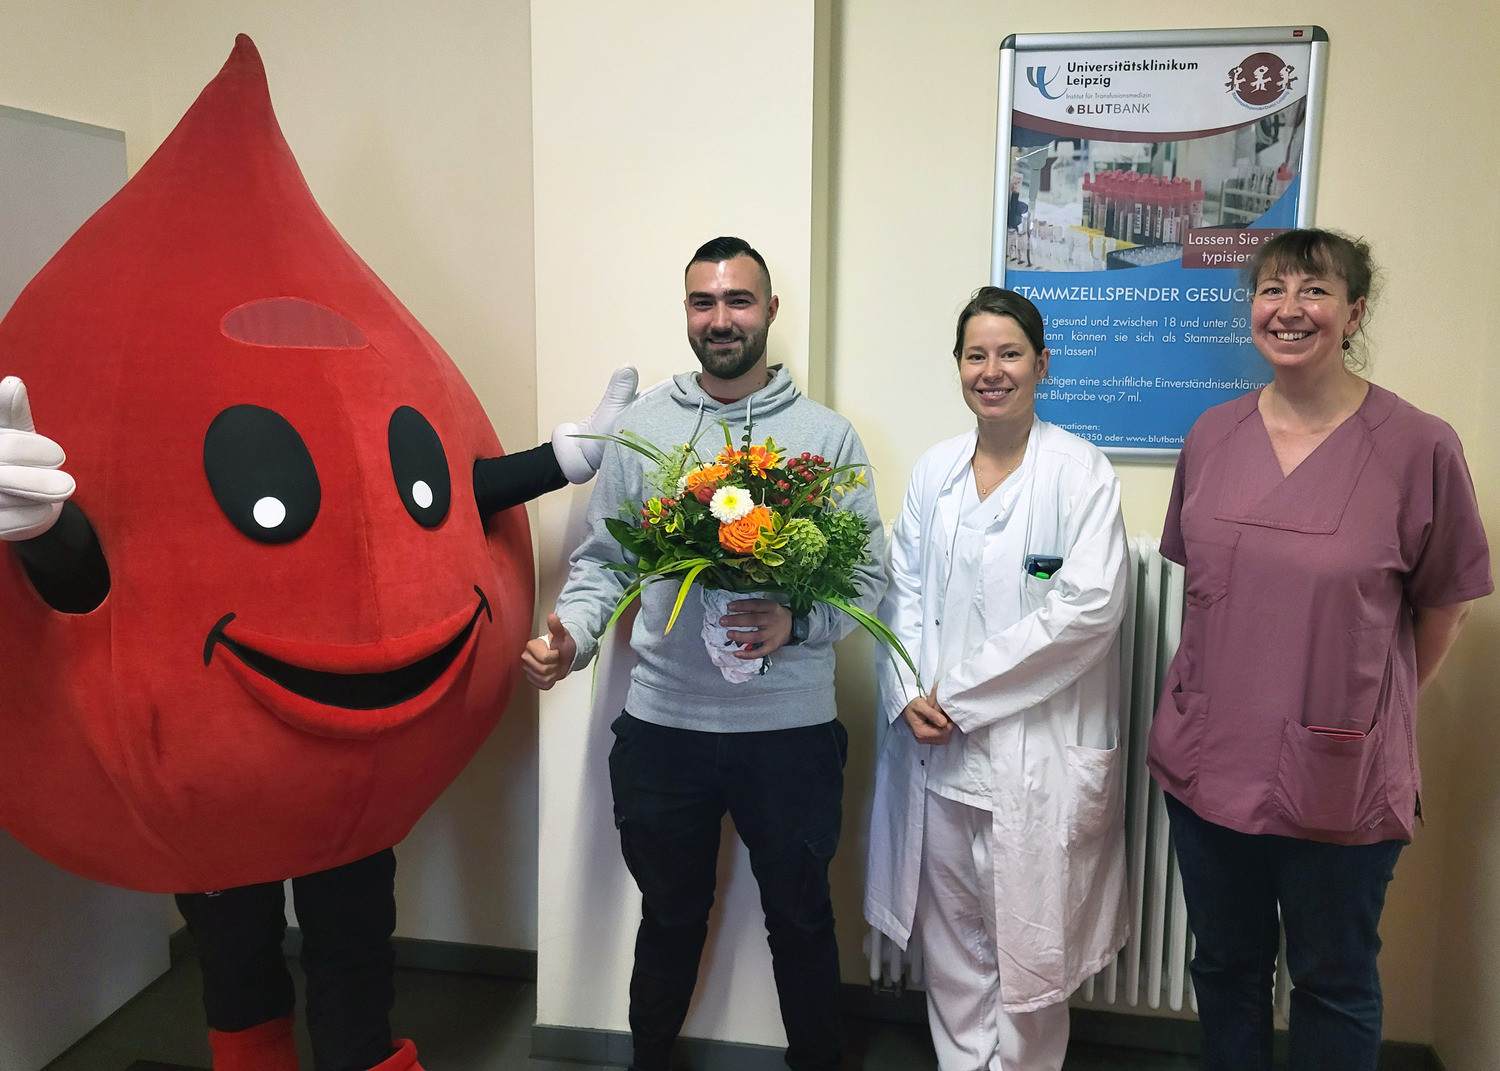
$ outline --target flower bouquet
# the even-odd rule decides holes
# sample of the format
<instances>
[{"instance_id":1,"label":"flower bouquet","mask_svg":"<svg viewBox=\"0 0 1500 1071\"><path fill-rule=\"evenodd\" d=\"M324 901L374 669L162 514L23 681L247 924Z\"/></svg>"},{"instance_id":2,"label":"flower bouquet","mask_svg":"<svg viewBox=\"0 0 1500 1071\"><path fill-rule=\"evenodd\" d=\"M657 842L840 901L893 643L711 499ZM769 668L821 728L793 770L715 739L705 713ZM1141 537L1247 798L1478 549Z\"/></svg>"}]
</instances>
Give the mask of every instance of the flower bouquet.
<instances>
[{"instance_id":1,"label":"flower bouquet","mask_svg":"<svg viewBox=\"0 0 1500 1071\"><path fill-rule=\"evenodd\" d=\"M668 452L629 431L602 437L642 454L655 465L647 474L648 497L643 503L625 502L620 517L605 520L609 531L627 553L627 561L610 567L633 576L606 627L613 624L648 584L673 576L681 581L665 630L671 631L692 584L699 584L705 603L705 644L726 678L738 682L755 673L755 661L734 658L726 652L727 639L717 621L728 598L713 596L772 597L787 604L794 617L806 615L820 601L844 611L916 671L913 661L888 626L850 601L857 597L854 568L868 559L869 530L864 517L838 504L844 493L867 482L864 465L835 465L813 453L788 456L772 438L753 446L750 426L736 448L726 424L720 420L726 446L711 461L702 460L693 441Z\"/></svg>"}]
</instances>

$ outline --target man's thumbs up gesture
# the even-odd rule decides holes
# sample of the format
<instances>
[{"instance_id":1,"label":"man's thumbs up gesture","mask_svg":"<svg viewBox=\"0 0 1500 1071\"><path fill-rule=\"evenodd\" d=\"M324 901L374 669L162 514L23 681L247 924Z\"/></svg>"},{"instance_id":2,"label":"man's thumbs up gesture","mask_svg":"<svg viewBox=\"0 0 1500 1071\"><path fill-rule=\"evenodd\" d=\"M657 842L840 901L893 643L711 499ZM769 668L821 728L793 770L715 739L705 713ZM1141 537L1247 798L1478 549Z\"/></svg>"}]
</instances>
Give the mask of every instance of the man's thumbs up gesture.
<instances>
[{"instance_id":1,"label":"man's thumbs up gesture","mask_svg":"<svg viewBox=\"0 0 1500 1071\"><path fill-rule=\"evenodd\" d=\"M528 642L522 656L523 669L528 680L538 689L546 690L569 673L577 652L576 643L555 613L548 615L547 622L547 634L533 639Z\"/></svg>"},{"instance_id":2,"label":"man's thumbs up gesture","mask_svg":"<svg viewBox=\"0 0 1500 1071\"><path fill-rule=\"evenodd\" d=\"M75 487L74 480L60 469L66 455L57 444L35 432L26 389L20 378L11 376L0 380L0 539L16 541L31 538L50 530Z\"/></svg>"}]
</instances>

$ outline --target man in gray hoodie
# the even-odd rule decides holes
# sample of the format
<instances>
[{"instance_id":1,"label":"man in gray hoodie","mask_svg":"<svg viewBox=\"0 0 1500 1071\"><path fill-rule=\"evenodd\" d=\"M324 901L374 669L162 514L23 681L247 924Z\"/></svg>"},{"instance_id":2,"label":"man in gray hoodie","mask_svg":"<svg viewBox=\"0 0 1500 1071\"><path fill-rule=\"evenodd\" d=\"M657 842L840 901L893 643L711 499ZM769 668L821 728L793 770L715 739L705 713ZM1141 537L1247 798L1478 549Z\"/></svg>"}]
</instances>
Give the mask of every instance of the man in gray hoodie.
<instances>
[{"instance_id":1,"label":"man in gray hoodie","mask_svg":"<svg viewBox=\"0 0 1500 1071\"><path fill-rule=\"evenodd\" d=\"M847 732L835 718L833 642L855 627L851 618L824 604L795 620L787 607L768 599L737 599L721 619L747 664L763 659L760 673L734 684L710 661L702 636L704 604L691 593L669 635L665 630L678 585L671 580L646 587L630 640L637 659L609 761L614 805L625 860L644 897L630 991L630 1020L637 1071L664 1071L691 999L714 895L720 823L727 809L746 848L759 886L792 1071L825 1071L841 1061L840 975L827 874L839 835ZM642 393L618 424L665 449L689 441L695 432L723 419L736 443L751 424L755 443L771 437L788 453L818 455L836 465L868 462L860 440L846 419L802 395L783 366L766 365L766 337L778 307L763 257L739 238L717 238L696 251L685 272L688 340L702 366ZM587 534L577 550L546 635L530 641L522 660L529 679L543 690L590 661L627 578L607 565L623 561L622 550L603 524L628 500L636 504L663 490L647 487L643 457L610 443L590 499ZM870 559L858 568L859 606L873 613L886 584L881 564L881 523L872 486L853 489L841 502L864 517L870 529Z\"/></svg>"}]
</instances>

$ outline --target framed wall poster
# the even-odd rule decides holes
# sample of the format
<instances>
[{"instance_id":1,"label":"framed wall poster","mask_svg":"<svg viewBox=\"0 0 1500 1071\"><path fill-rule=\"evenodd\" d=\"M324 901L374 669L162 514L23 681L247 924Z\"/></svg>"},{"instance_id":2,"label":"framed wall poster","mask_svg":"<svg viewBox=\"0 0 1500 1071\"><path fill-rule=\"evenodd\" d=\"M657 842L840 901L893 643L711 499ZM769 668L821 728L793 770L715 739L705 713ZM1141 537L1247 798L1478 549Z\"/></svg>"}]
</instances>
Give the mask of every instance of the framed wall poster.
<instances>
[{"instance_id":1,"label":"framed wall poster","mask_svg":"<svg viewBox=\"0 0 1500 1071\"><path fill-rule=\"evenodd\" d=\"M1052 368L1036 394L1039 415L1090 440L1114 457L1171 460L1198 414L1270 380L1269 371L1250 340L1247 291L1238 272L1257 244L1289 227L1311 225L1328 39L1318 26L1012 36L1002 43L991 281L1030 297L1046 317Z\"/></svg>"}]
</instances>

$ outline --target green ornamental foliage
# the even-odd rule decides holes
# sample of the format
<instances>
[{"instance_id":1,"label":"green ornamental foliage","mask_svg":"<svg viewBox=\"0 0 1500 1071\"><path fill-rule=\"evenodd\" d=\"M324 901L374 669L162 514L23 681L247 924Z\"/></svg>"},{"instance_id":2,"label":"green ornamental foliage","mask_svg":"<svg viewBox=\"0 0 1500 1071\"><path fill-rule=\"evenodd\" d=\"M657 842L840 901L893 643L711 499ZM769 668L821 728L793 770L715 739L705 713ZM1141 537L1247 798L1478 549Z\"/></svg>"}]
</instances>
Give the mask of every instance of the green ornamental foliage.
<instances>
[{"instance_id":1,"label":"green ornamental foliage","mask_svg":"<svg viewBox=\"0 0 1500 1071\"><path fill-rule=\"evenodd\" d=\"M788 567L799 572L809 572L820 564L826 558L829 547L829 540L811 518L799 517L785 523L781 534L786 543L785 556Z\"/></svg>"},{"instance_id":2,"label":"green ornamental foliage","mask_svg":"<svg viewBox=\"0 0 1500 1071\"><path fill-rule=\"evenodd\" d=\"M625 562L610 566L632 577L611 619L611 625L649 583L670 577L679 578L679 592L666 628L670 631L692 584L737 592L773 593L785 598L794 616L805 616L820 602L846 612L917 672L912 659L885 625L852 603L859 596L854 569L869 559L869 529L862 516L838 504L846 493L867 483L864 465L834 465L816 454L790 455L772 439L754 446L749 426L737 448L722 420L725 446L709 461L699 455L697 434L688 443L665 450L628 431L602 438L639 453L653 463L646 480L652 494L643 502L622 502L619 517L606 520L607 529L625 551Z\"/></svg>"}]
</instances>

